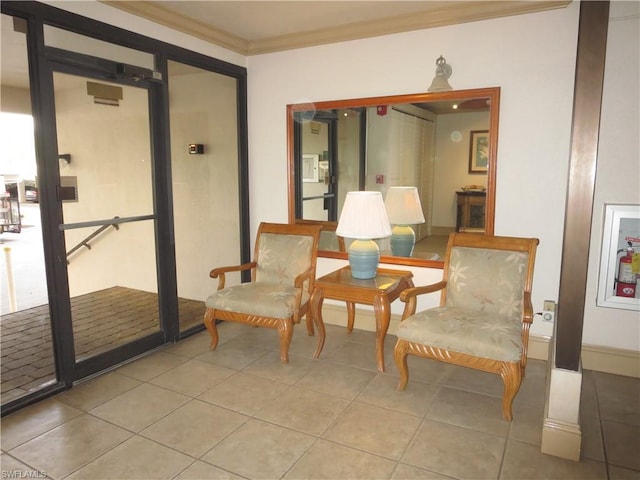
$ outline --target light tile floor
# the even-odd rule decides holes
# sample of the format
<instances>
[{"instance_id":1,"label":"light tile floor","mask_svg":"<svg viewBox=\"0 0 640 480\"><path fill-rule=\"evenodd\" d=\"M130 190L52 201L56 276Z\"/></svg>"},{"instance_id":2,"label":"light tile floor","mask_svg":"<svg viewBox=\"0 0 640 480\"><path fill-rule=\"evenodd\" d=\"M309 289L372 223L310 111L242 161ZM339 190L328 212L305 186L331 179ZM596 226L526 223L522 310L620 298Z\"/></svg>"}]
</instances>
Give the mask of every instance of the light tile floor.
<instances>
[{"instance_id":1,"label":"light tile floor","mask_svg":"<svg viewBox=\"0 0 640 480\"><path fill-rule=\"evenodd\" d=\"M316 338L307 336L303 325L296 328L289 365L280 364L276 331L230 323L220 324L220 344L215 352L208 349L208 333L202 332L2 419L2 478L101 479L397 479L640 479L640 380L589 371L584 372L582 408L583 452L579 463L541 454L540 447L547 367L545 362L531 361L521 390L515 400L513 423L501 420L501 381L498 376L410 357L410 382L405 392L396 391L398 376L391 358L395 337L388 335L385 348L387 372L382 375L375 370L374 333L356 330L349 336L342 327L328 326L327 341L320 360L312 359Z\"/></svg>"}]
</instances>

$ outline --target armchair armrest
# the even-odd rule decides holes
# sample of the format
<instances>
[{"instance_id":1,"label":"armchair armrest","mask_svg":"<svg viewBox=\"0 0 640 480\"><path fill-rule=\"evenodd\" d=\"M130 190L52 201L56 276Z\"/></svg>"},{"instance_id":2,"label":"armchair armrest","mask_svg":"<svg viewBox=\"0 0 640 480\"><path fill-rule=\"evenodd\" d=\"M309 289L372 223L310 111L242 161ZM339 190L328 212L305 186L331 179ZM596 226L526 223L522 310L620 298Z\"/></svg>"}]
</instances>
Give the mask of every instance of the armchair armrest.
<instances>
[{"instance_id":1,"label":"armchair armrest","mask_svg":"<svg viewBox=\"0 0 640 480\"><path fill-rule=\"evenodd\" d=\"M297 295L298 297L297 305L300 306L301 303L302 293L304 289L304 284L308 281L308 291L311 295L312 285L315 278L315 270L314 266L310 266L308 269L296 276L294 280L294 287L298 289Z\"/></svg>"},{"instance_id":2,"label":"armchair armrest","mask_svg":"<svg viewBox=\"0 0 640 480\"><path fill-rule=\"evenodd\" d=\"M210 271L209 276L214 279L219 277L219 281L217 290L223 289L225 285L225 274L231 272L239 272L252 269L256 267L256 262L252 262L244 264L233 266L229 266L216 268Z\"/></svg>"},{"instance_id":3,"label":"armchair armrest","mask_svg":"<svg viewBox=\"0 0 640 480\"><path fill-rule=\"evenodd\" d=\"M302 305L302 294L304 290L304 285L307 281L309 285L308 287L309 295L311 292L312 283L315 278L315 270L314 266L310 266L307 270L297 275L294 280L294 286L296 289L296 302L295 302L293 318L296 323L300 321L300 313Z\"/></svg>"},{"instance_id":4,"label":"armchair armrest","mask_svg":"<svg viewBox=\"0 0 640 480\"><path fill-rule=\"evenodd\" d=\"M400 294L400 300L405 303L402 319L403 320L412 315L415 314L417 303L417 297L420 295L439 291L445 288L447 284L447 280L443 280L436 283L424 286L414 287L406 289Z\"/></svg>"},{"instance_id":5,"label":"armchair armrest","mask_svg":"<svg viewBox=\"0 0 640 480\"><path fill-rule=\"evenodd\" d=\"M313 274L314 274L314 267L312 266L308 268L308 269L301 273L296 276L294 280L294 287L296 288L300 288L305 284L303 283L307 281L311 282Z\"/></svg>"},{"instance_id":6,"label":"armchair armrest","mask_svg":"<svg viewBox=\"0 0 640 480\"><path fill-rule=\"evenodd\" d=\"M533 321L533 309L531 299L531 293L525 290L523 297L523 306L522 321L531 324Z\"/></svg>"}]
</instances>

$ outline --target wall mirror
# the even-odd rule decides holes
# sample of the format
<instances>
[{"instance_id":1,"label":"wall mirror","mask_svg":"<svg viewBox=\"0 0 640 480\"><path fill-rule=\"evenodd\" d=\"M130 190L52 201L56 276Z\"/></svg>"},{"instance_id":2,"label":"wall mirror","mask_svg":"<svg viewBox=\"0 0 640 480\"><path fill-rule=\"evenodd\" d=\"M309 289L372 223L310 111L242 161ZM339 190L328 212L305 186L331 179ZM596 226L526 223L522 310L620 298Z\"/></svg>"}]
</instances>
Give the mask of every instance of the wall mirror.
<instances>
[{"instance_id":1,"label":"wall mirror","mask_svg":"<svg viewBox=\"0 0 640 480\"><path fill-rule=\"evenodd\" d=\"M346 192L354 190L376 190L386 197L389 188L396 186L413 186L417 188L425 222L412 226L416 236L415 247L410 256L392 255L388 239L378 239L383 263L433 267L442 267L448 233L455 231L494 234L496 163L500 88L489 88L317 102L287 105L288 137L288 210L290 223L321 223L323 228L319 257L345 258L349 240L336 237L335 231Z\"/></svg>"}]
</instances>

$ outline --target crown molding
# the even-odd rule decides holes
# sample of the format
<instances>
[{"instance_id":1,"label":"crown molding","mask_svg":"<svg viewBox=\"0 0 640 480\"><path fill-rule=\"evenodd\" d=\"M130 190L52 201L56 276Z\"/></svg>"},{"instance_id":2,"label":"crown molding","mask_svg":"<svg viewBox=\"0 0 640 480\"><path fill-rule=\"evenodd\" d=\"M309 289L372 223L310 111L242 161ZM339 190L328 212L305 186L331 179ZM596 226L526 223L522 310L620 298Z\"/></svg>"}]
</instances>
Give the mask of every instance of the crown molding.
<instances>
[{"instance_id":1,"label":"crown molding","mask_svg":"<svg viewBox=\"0 0 640 480\"><path fill-rule=\"evenodd\" d=\"M244 55L249 55L249 42L244 39L189 17L182 15L157 4L162 2L130 0L100 0L100 2L110 6L187 34Z\"/></svg>"},{"instance_id":2,"label":"crown molding","mask_svg":"<svg viewBox=\"0 0 640 480\"><path fill-rule=\"evenodd\" d=\"M522 14L533 13L552 9L565 8L572 0L558 1L490 1L453 2L441 8L428 10L423 12L404 15L377 20L327 28L270 38L255 42L249 42L248 54L253 55L359 39L417 30L471 22Z\"/></svg>"},{"instance_id":3,"label":"crown molding","mask_svg":"<svg viewBox=\"0 0 640 480\"><path fill-rule=\"evenodd\" d=\"M146 1L101 0L102 3L152 21L247 56L288 50L404 32L510 16L539 12L554 9L565 8L573 0L496 1L492 0L451 2L446 5L416 13L370 21L338 26L267 38L256 41L250 41L175 12L159 5L163 2Z\"/></svg>"}]
</instances>

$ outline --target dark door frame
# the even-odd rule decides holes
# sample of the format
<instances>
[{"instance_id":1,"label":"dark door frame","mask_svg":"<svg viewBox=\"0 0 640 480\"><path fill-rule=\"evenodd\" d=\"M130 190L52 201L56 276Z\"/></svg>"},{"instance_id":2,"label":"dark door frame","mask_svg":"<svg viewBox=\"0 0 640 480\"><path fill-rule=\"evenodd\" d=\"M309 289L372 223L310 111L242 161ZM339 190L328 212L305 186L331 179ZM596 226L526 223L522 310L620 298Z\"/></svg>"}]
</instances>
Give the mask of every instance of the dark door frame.
<instances>
[{"instance_id":1,"label":"dark door frame","mask_svg":"<svg viewBox=\"0 0 640 480\"><path fill-rule=\"evenodd\" d=\"M47 74L52 76L56 72L111 82L122 85L145 89L148 94L148 114L151 137L152 180L158 177L156 172L162 165L161 159L167 155L164 144L158 144L155 140L164 137L153 132L163 132L163 125L159 124L154 125L152 112L159 109L162 103L159 95L153 95L154 91L160 88L161 83L143 79L135 79L118 73L119 63L103 59L50 47L45 47L45 56L47 60ZM158 331L146 336L81 361L75 361L71 383L104 370L118 363L158 347L174 337L170 334L173 330L172 326L178 315L172 315L173 302L169 300L170 295L158 293L158 310L160 323ZM162 230L158 225L158 209L154 206L151 218L154 222L154 244L157 250L162 243L159 238ZM156 284L169 275L166 271L168 262L156 262L157 273ZM59 277L68 279L67 261L61 262L59 255L55 267L61 269ZM74 338L65 338L64 344L73 351L75 360ZM64 324L72 324L71 311L64 313L71 318L62 320ZM61 207L58 211L59 216L59 226L64 224ZM50 124L57 130L55 117ZM62 242L65 243L64 232L60 231ZM59 171L56 180L56 185L60 184ZM68 282L65 289L68 296ZM56 133L56 152L58 152ZM164 257L156 252L158 258ZM65 328L65 334L70 332ZM55 201L60 202L58 197ZM64 292L59 290L60 295Z\"/></svg>"}]
</instances>

